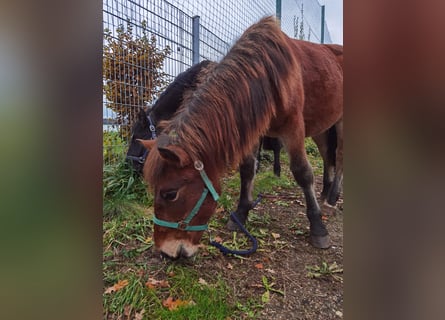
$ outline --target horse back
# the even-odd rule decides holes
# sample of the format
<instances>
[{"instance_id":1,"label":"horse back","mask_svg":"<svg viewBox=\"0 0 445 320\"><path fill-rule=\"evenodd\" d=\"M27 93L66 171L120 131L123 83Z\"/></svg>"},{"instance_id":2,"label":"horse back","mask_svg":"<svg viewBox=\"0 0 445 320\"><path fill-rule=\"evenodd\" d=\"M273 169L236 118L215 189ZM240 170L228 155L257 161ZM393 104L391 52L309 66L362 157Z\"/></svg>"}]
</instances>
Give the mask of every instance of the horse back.
<instances>
[{"instance_id":1,"label":"horse back","mask_svg":"<svg viewBox=\"0 0 445 320\"><path fill-rule=\"evenodd\" d=\"M342 65L343 57L343 47L340 45L322 45L294 39L292 40L294 51L300 64L300 69L302 73L303 86L304 90L304 104L303 113L305 125L305 132L306 136L312 136L320 134L329 128L341 118L343 113L343 69Z\"/></svg>"}]
</instances>

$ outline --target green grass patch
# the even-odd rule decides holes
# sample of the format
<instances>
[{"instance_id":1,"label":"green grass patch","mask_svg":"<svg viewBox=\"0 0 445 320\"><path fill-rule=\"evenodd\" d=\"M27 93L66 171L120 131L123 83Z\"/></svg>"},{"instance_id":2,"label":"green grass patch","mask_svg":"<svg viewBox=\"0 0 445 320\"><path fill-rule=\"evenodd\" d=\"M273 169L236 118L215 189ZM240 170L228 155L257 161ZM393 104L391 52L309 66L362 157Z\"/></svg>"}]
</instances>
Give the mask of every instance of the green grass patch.
<instances>
[{"instance_id":1,"label":"green grass patch","mask_svg":"<svg viewBox=\"0 0 445 320\"><path fill-rule=\"evenodd\" d=\"M307 271L307 276L311 278L324 278L331 277L336 280L342 282L343 280L342 276L338 275L343 273L343 268L339 267L335 261L334 262L330 264L324 261L319 264L320 265L306 266Z\"/></svg>"},{"instance_id":2,"label":"green grass patch","mask_svg":"<svg viewBox=\"0 0 445 320\"><path fill-rule=\"evenodd\" d=\"M227 302L228 289L224 282L220 279L205 280L200 278L196 271L187 266L172 264L165 267L164 277L168 284L168 287L160 288L150 288L145 285L149 277L142 277L138 275L140 270L133 270L127 273L121 273L117 274L113 277L108 274L108 280L116 281L119 280L127 280L129 284L119 291L104 294L104 310L105 316L112 314L114 318L118 318L125 313L132 315L139 313L143 310L144 319L225 319L233 313L235 308L230 306ZM164 305L170 296L173 300L182 300L185 304L174 310L169 310L168 306ZM167 276L169 274L174 276Z\"/></svg>"}]
</instances>

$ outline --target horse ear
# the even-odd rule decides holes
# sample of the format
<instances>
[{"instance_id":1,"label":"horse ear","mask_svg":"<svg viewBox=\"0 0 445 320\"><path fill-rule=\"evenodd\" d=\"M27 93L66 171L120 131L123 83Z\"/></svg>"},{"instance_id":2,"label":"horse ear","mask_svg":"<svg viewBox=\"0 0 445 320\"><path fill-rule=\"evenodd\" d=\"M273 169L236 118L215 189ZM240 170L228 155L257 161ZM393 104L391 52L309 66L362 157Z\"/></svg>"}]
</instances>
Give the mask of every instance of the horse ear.
<instances>
[{"instance_id":1,"label":"horse ear","mask_svg":"<svg viewBox=\"0 0 445 320\"><path fill-rule=\"evenodd\" d=\"M139 142L148 150L149 150L153 149L156 142L156 140L149 140L135 139Z\"/></svg>"},{"instance_id":2,"label":"horse ear","mask_svg":"<svg viewBox=\"0 0 445 320\"><path fill-rule=\"evenodd\" d=\"M160 136L157 140L157 147L160 154L165 160L176 163L181 167L187 166L190 162L190 158L186 152L182 148L177 145L171 143L168 136Z\"/></svg>"}]
</instances>

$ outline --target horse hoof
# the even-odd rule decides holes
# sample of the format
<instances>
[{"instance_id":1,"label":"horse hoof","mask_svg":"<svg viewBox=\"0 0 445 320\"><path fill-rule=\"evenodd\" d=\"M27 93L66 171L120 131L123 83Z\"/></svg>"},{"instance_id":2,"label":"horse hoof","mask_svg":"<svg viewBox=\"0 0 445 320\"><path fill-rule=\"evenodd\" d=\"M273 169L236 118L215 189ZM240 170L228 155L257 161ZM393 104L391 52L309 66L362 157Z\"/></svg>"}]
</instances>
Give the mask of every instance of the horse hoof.
<instances>
[{"instance_id":1,"label":"horse hoof","mask_svg":"<svg viewBox=\"0 0 445 320\"><path fill-rule=\"evenodd\" d=\"M325 201L326 202L323 202L322 208L325 215L335 215L336 213L336 206L331 205Z\"/></svg>"},{"instance_id":2,"label":"horse hoof","mask_svg":"<svg viewBox=\"0 0 445 320\"><path fill-rule=\"evenodd\" d=\"M321 236L311 235L310 237L310 241L311 245L317 248L324 249L326 249L330 247L330 240L329 235Z\"/></svg>"},{"instance_id":3,"label":"horse hoof","mask_svg":"<svg viewBox=\"0 0 445 320\"><path fill-rule=\"evenodd\" d=\"M230 231L241 231L240 227L235 222L230 219L229 220L226 225L226 228Z\"/></svg>"}]
</instances>

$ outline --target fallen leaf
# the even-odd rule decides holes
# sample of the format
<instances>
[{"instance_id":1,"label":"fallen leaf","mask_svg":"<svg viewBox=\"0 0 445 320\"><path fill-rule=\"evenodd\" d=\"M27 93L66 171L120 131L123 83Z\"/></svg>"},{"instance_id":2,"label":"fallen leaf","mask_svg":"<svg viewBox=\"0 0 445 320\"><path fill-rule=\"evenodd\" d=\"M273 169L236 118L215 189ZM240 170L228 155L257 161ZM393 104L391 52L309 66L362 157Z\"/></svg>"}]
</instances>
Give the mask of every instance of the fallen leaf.
<instances>
[{"instance_id":1,"label":"fallen leaf","mask_svg":"<svg viewBox=\"0 0 445 320\"><path fill-rule=\"evenodd\" d=\"M217 208L215 212L216 214L221 213L225 211L224 207L220 207L218 208Z\"/></svg>"},{"instance_id":2,"label":"fallen leaf","mask_svg":"<svg viewBox=\"0 0 445 320\"><path fill-rule=\"evenodd\" d=\"M123 288L128 285L128 280L121 280L117 282L117 283L110 287L105 290L105 294L107 294L121 290Z\"/></svg>"},{"instance_id":3,"label":"fallen leaf","mask_svg":"<svg viewBox=\"0 0 445 320\"><path fill-rule=\"evenodd\" d=\"M130 305L126 305L125 307L124 305L124 315L127 316L128 319L131 313L132 307Z\"/></svg>"},{"instance_id":4,"label":"fallen leaf","mask_svg":"<svg viewBox=\"0 0 445 320\"><path fill-rule=\"evenodd\" d=\"M145 313L145 309L142 309L138 314L136 311L135 315L134 320L142 320L143 318L143 314Z\"/></svg>"},{"instance_id":5,"label":"fallen leaf","mask_svg":"<svg viewBox=\"0 0 445 320\"><path fill-rule=\"evenodd\" d=\"M268 290L266 291L262 294L261 299L263 303L268 303L270 300L270 293Z\"/></svg>"},{"instance_id":6,"label":"fallen leaf","mask_svg":"<svg viewBox=\"0 0 445 320\"><path fill-rule=\"evenodd\" d=\"M168 274L169 277L174 277L175 275L176 274L172 271L171 270Z\"/></svg>"},{"instance_id":7,"label":"fallen leaf","mask_svg":"<svg viewBox=\"0 0 445 320\"><path fill-rule=\"evenodd\" d=\"M199 278L198 283L204 285L208 285L208 284L203 278Z\"/></svg>"},{"instance_id":8,"label":"fallen leaf","mask_svg":"<svg viewBox=\"0 0 445 320\"><path fill-rule=\"evenodd\" d=\"M210 254L206 249L205 251L201 251L200 255L201 253L201 256L206 257L210 255Z\"/></svg>"},{"instance_id":9,"label":"fallen leaf","mask_svg":"<svg viewBox=\"0 0 445 320\"><path fill-rule=\"evenodd\" d=\"M229 263L228 262L227 269L228 269L232 270L233 268L233 266Z\"/></svg>"},{"instance_id":10,"label":"fallen leaf","mask_svg":"<svg viewBox=\"0 0 445 320\"><path fill-rule=\"evenodd\" d=\"M262 263L257 263L256 265L255 263L255 268L259 269L263 269L264 267Z\"/></svg>"},{"instance_id":11,"label":"fallen leaf","mask_svg":"<svg viewBox=\"0 0 445 320\"><path fill-rule=\"evenodd\" d=\"M148 237L145 239L145 243L147 243L147 244L152 242L152 237Z\"/></svg>"},{"instance_id":12,"label":"fallen leaf","mask_svg":"<svg viewBox=\"0 0 445 320\"><path fill-rule=\"evenodd\" d=\"M279 238L280 238L280 234L274 233L272 232L271 234L275 240Z\"/></svg>"},{"instance_id":13,"label":"fallen leaf","mask_svg":"<svg viewBox=\"0 0 445 320\"><path fill-rule=\"evenodd\" d=\"M273 274L274 274L277 272L271 269L267 268L264 270L267 271Z\"/></svg>"},{"instance_id":14,"label":"fallen leaf","mask_svg":"<svg viewBox=\"0 0 445 320\"><path fill-rule=\"evenodd\" d=\"M161 288L165 288L170 287L168 281L164 280L157 280L153 278L148 278L148 280L145 284L148 288L152 289Z\"/></svg>"},{"instance_id":15,"label":"fallen leaf","mask_svg":"<svg viewBox=\"0 0 445 320\"><path fill-rule=\"evenodd\" d=\"M216 236L213 240L218 243L222 243L223 241L223 240L220 236Z\"/></svg>"},{"instance_id":16,"label":"fallen leaf","mask_svg":"<svg viewBox=\"0 0 445 320\"><path fill-rule=\"evenodd\" d=\"M170 311L175 310L180 307L183 306L189 306L197 304L192 300L182 300L180 299L174 300L171 296L162 302L163 306L169 309Z\"/></svg>"}]
</instances>

